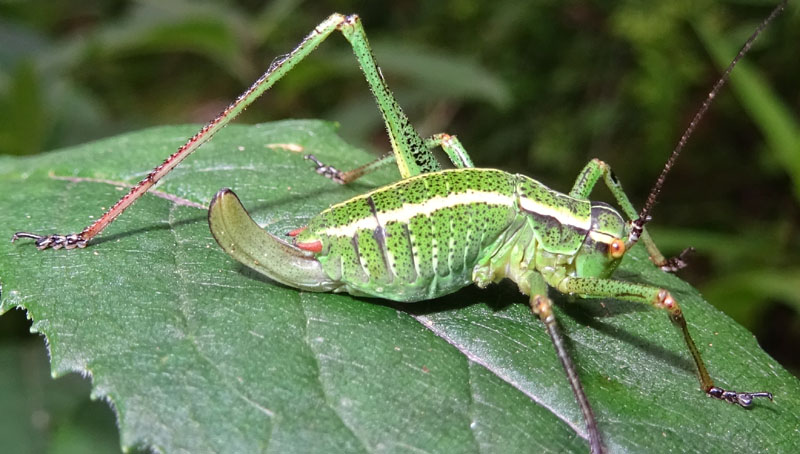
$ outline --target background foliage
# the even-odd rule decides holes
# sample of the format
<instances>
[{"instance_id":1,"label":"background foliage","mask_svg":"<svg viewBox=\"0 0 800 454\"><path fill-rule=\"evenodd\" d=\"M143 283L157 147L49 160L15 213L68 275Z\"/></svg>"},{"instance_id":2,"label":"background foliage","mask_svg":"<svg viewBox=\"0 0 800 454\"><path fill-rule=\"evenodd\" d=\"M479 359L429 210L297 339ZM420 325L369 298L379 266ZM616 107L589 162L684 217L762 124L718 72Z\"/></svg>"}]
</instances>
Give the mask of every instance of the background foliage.
<instances>
[{"instance_id":1,"label":"background foliage","mask_svg":"<svg viewBox=\"0 0 800 454\"><path fill-rule=\"evenodd\" d=\"M775 2L760 0L645 2L536 1L530 2L453 0L437 2L402 1L385 4L352 1L186 2L171 0L129 2L52 0L48 1L6 1L0 9L0 153L27 155L151 125L205 122L252 82L275 56L290 50L310 29L332 11L359 12L389 83L422 133L445 131L458 134L478 163L536 176L555 188L566 188L587 159L598 156L611 164L635 201L641 201L683 128L730 57ZM682 277L698 285L706 297L757 334L761 344L790 369L799 369L796 353L800 299L800 246L798 196L800 192L800 87L796 82L800 18L796 4L762 37L735 76L733 85L720 96L668 182L654 222L655 237L669 253L691 244L700 250ZM377 114L344 40L333 39L248 111L243 123L286 118L327 118L341 122L343 135L353 142L381 151L388 147ZM20 313L0 318L0 342L23 367L39 339L24 336L28 326ZM85 404L70 404L49 415L80 413ZM43 373L47 368L20 367L21 374ZM47 431L55 425L33 421L32 426ZM145 170L154 163L131 163ZM29 390L46 396L42 387Z\"/></svg>"}]
</instances>

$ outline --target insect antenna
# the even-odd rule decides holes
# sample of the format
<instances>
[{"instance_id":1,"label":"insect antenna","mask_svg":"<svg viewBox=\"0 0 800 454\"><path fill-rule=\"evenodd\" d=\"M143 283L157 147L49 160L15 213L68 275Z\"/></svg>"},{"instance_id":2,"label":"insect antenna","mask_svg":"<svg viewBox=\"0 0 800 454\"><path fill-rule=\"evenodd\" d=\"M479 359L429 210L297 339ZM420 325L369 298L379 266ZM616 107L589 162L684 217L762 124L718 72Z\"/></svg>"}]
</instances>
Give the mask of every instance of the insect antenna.
<instances>
[{"instance_id":1,"label":"insect antenna","mask_svg":"<svg viewBox=\"0 0 800 454\"><path fill-rule=\"evenodd\" d=\"M751 35L714 85L712 89L694 116L669 157L656 182L651 190L645 203L637 219L633 221L633 227L629 238L634 242L638 239L642 232L644 225L651 220L650 213L660 193L667 176L692 134L719 92L728 80L733 69L750 49L758 36L765 30L772 20L778 16L785 8L788 0L782 0L773 10L767 18L763 20Z\"/></svg>"}]
</instances>

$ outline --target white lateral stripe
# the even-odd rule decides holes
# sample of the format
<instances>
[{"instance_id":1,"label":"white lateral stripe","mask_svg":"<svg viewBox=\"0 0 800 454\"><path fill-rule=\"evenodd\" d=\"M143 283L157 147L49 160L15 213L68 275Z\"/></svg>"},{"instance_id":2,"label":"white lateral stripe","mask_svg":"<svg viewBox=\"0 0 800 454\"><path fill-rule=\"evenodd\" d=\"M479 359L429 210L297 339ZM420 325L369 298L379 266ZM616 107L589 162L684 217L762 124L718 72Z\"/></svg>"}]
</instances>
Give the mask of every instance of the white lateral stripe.
<instances>
[{"instance_id":1,"label":"white lateral stripe","mask_svg":"<svg viewBox=\"0 0 800 454\"><path fill-rule=\"evenodd\" d=\"M440 209L457 205L472 203L485 203L490 205L513 206L514 202L513 196L506 195L493 192L468 191L463 193L449 195L445 197L437 196L419 204L406 204L396 210L377 214L379 222L383 226L390 222L397 222L408 223L411 218L420 215L428 216ZM377 229L378 224L374 216L368 216L346 225L335 227L329 227L322 232L330 236L336 236L353 237L358 230L364 229L373 230Z\"/></svg>"},{"instance_id":2,"label":"white lateral stripe","mask_svg":"<svg viewBox=\"0 0 800 454\"><path fill-rule=\"evenodd\" d=\"M611 244L616 238L611 235L593 230L588 233L592 240L600 243Z\"/></svg>"},{"instance_id":3,"label":"white lateral stripe","mask_svg":"<svg viewBox=\"0 0 800 454\"><path fill-rule=\"evenodd\" d=\"M538 203L534 200L526 197L519 197L520 205L524 210L544 216L552 217L562 224L576 227L580 229L587 230L591 229L591 217L588 216L583 218L577 217L568 212L563 212L553 207Z\"/></svg>"}]
</instances>

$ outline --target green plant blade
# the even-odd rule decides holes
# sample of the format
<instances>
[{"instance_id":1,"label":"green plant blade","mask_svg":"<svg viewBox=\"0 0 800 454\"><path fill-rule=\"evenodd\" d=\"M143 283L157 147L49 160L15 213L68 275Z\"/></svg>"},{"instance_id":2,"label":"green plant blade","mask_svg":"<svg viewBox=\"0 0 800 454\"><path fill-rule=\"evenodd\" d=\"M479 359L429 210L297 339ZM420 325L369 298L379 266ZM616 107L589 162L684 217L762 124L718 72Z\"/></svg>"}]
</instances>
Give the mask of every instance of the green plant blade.
<instances>
[{"instance_id":1,"label":"green plant blade","mask_svg":"<svg viewBox=\"0 0 800 454\"><path fill-rule=\"evenodd\" d=\"M255 126L231 126L184 163L158 187L162 193L143 197L85 250L37 251L30 243L0 241L0 311L23 306L34 320L34 329L47 337L54 376L74 371L92 376L94 396L110 400L117 412L123 447L149 446L159 452L587 452L583 421L546 333L512 285L497 285L485 290L469 289L435 301L409 305L323 293L304 293L272 283L235 262L217 246L208 229L204 208L220 187L232 187L258 223L277 236L301 225L321 209L396 178L391 170L346 188L314 175L302 153L310 153L343 169L367 161L370 156L341 142L331 124L314 121L289 121ZM614 452L675 451L717 452L796 451L800 445L800 383L758 347L752 335L702 300L687 284L654 268L639 247L627 257L616 277L667 286L679 300L712 374L720 384L742 391L772 390L776 402L760 401L749 411L704 397L681 339L662 312L620 301L571 301L559 296L556 310L607 445ZM0 159L0 238L9 238L16 230L69 233L79 230L124 193L123 185L135 183L195 131L191 126L150 129L32 158Z\"/></svg>"}]
</instances>

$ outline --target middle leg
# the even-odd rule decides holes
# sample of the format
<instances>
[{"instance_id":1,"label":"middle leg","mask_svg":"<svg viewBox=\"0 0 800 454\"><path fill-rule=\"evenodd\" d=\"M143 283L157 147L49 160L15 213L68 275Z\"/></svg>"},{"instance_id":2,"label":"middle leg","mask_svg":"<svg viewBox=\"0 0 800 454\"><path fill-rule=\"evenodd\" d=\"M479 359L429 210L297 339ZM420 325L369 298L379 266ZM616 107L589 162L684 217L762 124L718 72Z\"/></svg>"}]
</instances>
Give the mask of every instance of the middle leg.
<instances>
[{"instance_id":1,"label":"middle leg","mask_svg":"<svg viewBox=\"0 0 800 454\"><path fill-rule=\"evenodd\" d=\"M688 349L696 366L701 387L705 393L711 397L737 404L743 407L749 407L755 397L766 397L772 400L772 394L768 392L740 392L725 390L714 385L698 349L689 332L686 321L679 304L666 289L644 284L600 278L582 278L568 277L559 282L556 287L558 291L567 294L575 294L585 298L614 298L648 304L658 309L667 310L671 323L680 329Z\"/></svg>"},{"instance_id":2,"label":"middle leg","mask_svg":"<svg viewBox=\"0 0 800 454\"><path fill-rule=\"evenodd\" d=\"M581 383L573 362L567 351L554 314L552 310L552 302L548 297L540 294L533 294L529 303L533 313L538 316L545 326L560 361L566 373L568 381L572 389L581 410L587 429L591 453L596 454L605 452L595 416Z\"/></svg>"},{"instance_id":3,"label":"middle leg","mask_svg":"<svg viewBox=\"0 0 800 454\"><path fill-rule=\"evenodd\" d=\"M334 167L323 163L313 155L309 154L304 157L314 162L316 173L324 176L339 184L348 184L356 180L369 173L394 162L396 158L394 154L387 154L369 163L348 171L341 171ZM474 165L468 153L456 136L451 135L444 133L440 133L428 138L424 141L425 147L432 156L432 149L439 146L443 149L454 166L458 168L473 168Z\"/></svg>"}]
</instances>

